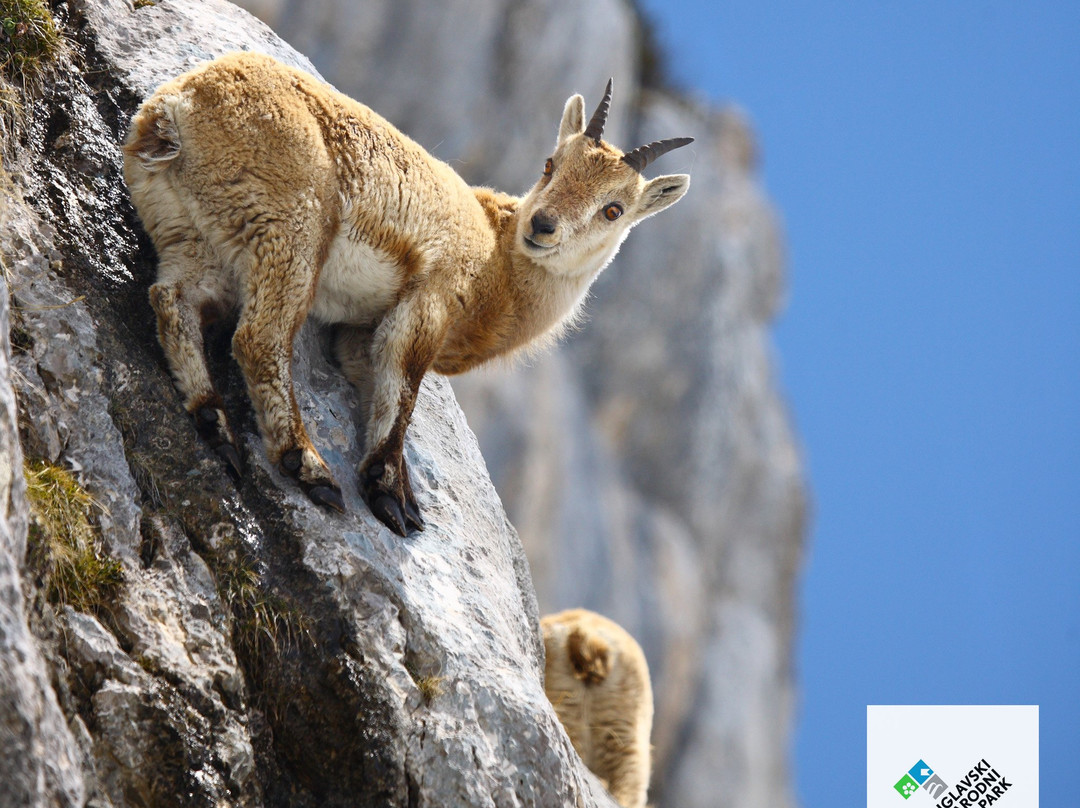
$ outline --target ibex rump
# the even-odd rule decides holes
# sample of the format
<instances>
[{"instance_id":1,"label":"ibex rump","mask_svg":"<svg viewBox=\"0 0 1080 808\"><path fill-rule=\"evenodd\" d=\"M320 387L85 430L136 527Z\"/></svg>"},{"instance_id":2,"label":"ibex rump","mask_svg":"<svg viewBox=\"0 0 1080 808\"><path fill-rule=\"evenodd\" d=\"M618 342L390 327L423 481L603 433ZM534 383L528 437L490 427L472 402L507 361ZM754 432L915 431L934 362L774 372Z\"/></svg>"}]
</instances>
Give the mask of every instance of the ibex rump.
<instances>
[{"instance_id":1,"label":"ibex rump","mask_svg":"<svg viewBox=\"0 0 1080 808\"><path fill-rule=\"evenodd\" d=\"M632 636L612 620L585 609L571 609L540 619L545 648L545 691L581 760L601 780L622 808L644 808L650 779L651 761L650 737L654 709L650 675L644 653Z\"/></svg>"},{"instance_id":2,"label":"ibex rump","mask_svg":"<svg viewBox=\"0 0 1080 808\"><path fill-rule=\"evenodd\" d=\"M601 140L611 88L587 126L581 95L566 102L556 148L537 184L522 198L470 185L373 111L299 71L255 53L237 53L209 62L164 85L137 111L124 147L125 175L135 206L158 252L160 270L150 293L167 362L199 430L238 476L241 463L220 397L210 379L203 350L203 326L224 311L241 308L232 348L243 373L270 461L297 480L313 502L343 511L341 491L307 435L294 397L290 370L294 337L307 316L340 325L335 349L345 374L368 393L367 452L360 469L362 495L377 518L401 535L423 526L401 451L421 379L429 368L451 375L557 334L573 318L593 279L614 255L631 225L681 199L690 181L685 174L645 181L640 172L649 161L690 138L657 142L625 154Z\"/></svg>"}]
</instances>

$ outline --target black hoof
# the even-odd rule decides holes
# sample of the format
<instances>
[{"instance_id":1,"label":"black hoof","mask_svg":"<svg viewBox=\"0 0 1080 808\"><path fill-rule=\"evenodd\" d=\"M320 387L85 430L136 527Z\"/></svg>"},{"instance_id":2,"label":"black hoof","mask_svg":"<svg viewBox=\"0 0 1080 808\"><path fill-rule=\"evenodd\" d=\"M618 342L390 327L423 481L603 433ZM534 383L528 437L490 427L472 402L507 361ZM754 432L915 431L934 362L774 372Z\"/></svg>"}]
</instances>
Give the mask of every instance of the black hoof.
<instances>
[{"instance_id":1,"label":"black hoof","mask_svg":"<svg viewBox=\"0 0 1080 808\"><path fill-rule=\"evenodd\" d=\"M217 403L204 405L194 412L196 427L199 434L210 446L226 466L226 470L234 480L239 481L242 475L243 468L239 453L233 443L227 426L219 410L221 404L219 400Z\"/></svg>"},{"instance_id":2,"label":"black hoof","mask_svg":"<svg viewBox=\"0 0 1080 808\"><path fill-rule=\"evenodd\" d=\"M219 415L216 407L210 405L206 405L197 410L195 414L197 428L203 438L211 437L216 433L219 420Z\"/></svg>"},{"instance_id":3,"label":"black hoof","mask_svg":"<svg viewBox=\"0 0 1080 808\"><path fill-rule=\"evenodd\" d=\"M232 444L225 443L215 447L214 452L226 463L226 470L235 481L239 481L242 476L242 463L239 455L236 449Z\"/></svg>"},{"instance_id":4,"label":"black hoof","mask_svg":"<svg viewBox=\"0 0 1080 808\"><path fill-rule=\"evenodd\" d=\"M283 453L280 459L280 466L282 471L286 474L292 477L297 477L300 471L302 463L302 450L298 449L293 449Z\"/></svg>"},{"instance_id":5,"label":"black hoof","mask_svg":"<svg viewBox=\"0 0 1080 808\"><path fill-rule=\"evenodd\" d=\"M420 515L418 508L415 504L406 500L404 512L407 525L412 529L419 531L423 531L425 526L424 522Z\"/></svg>"},{"instance_id":6,"label":"black hoof","mask_svg":"<svg viewBox=\"0 0 1080 808\"><path fill-rule=\"evenodd\" d=\"M305 491L309 498L316 504L320 506L326 507L341 513L345 513L345 506L340 489L336 486L328 484L317 484L319 485L304 486Z\"/></svg>"},{"instance_id":7,"label":"black hoof","mask_svg":"<svg viewBox=\"0 0 1080 808\"><path fill-rule=\"evenodd\" d=\"M401 506L394 498L387 494L378 494L370 506L371 511L383 524L402 537L407 537L406 519Z\"/></svg>"}]
</instances>

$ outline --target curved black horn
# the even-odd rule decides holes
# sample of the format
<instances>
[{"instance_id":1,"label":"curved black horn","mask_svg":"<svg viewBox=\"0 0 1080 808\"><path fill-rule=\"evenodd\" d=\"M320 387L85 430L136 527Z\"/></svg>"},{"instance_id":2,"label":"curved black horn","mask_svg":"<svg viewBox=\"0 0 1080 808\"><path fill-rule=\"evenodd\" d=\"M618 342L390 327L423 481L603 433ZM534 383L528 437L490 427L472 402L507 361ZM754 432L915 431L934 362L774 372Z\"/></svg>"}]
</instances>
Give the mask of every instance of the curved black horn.
<instances>
[{"instance_id":1,"label":"curved black horn","mask_svg":"<svg viewBox=\"0 0 1080 808\"><path fill-rule=\"evenodd\" d=\"M694 138L688 137L681 137L655 141L644 146L639 147L624 155L622 159L635 170L641 173L647 165L668 152L693 142Z\"/></svg>"},{"instance_id":2,"label":"curved black horn","mask_svg":"<svg viewBox=\"0 0 1080 808\"><path fill-rule=\"evenodd\" d=\"M599 144L601 138L608 114L612 92L613 81L609 79L604 96L593 115L588 125L584 131L585 135L591 137Z\"/></svg>"}]
</instances>

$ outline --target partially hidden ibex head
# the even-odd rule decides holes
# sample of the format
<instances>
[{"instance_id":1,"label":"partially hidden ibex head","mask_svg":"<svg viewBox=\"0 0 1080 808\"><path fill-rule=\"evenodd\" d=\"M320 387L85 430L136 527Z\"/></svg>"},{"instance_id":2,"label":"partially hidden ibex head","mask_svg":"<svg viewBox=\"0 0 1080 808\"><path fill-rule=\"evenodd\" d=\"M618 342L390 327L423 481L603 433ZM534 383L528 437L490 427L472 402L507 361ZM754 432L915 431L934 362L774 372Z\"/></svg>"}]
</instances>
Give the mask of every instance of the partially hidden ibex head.
<instances>
[{"instance_id":1,"label":"partially hidden ibex head","mask_svg":"<svg viewBox=\"0 0 1080 808\"><path fill-rule=\"evenodd\" d=\"M657 141L625 153L601 139L613 88L609 79L605 95L587 125L583 96L574 94L565 104L555 150L545 163L542 176L520 204L517 237L526 256L556 272L570 273L594 271L609 260L633 225L677 202L689 188L690 176L681 173L646 180L641 173L649 163L669 151L691 143L693 138L685 137Z\"/></svg>"}]
</instances>

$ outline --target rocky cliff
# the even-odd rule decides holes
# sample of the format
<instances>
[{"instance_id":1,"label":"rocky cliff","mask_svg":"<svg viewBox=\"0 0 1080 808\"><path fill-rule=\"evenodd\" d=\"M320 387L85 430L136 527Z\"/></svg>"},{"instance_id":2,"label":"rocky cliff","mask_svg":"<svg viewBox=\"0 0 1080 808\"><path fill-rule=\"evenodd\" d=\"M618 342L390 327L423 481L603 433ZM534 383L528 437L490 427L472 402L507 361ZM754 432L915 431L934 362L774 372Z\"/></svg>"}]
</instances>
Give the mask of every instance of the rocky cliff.
<instances>
[{"instance_id":1,"label":"rocky cliff","mask_svg":"<svg viewBox=\"0 0 1080 808\"><path fill-rule=\"evenodd\" d=\"M611 799L581 765L544 696L537 607L522 547L484 470L482 457L445 379L426 379L406 450L429 529L407 540L397 539L372 518L357 496L354 468L361 455L353 392L327 361L320 333L306 329L297 341L296 380L307 423L346 491L348 516L322 513L265 461L226 338L213 348L228 407L239 415L248 471L235 485L196 435L164 369L145 292L155 272L152 251L138 227L121 180L118 141L138 101L162 81L209 57L240 48L263 50L311 71L310 64L247 13L218 0L133 6L119 0L87 0L53 7L69 44L23 96L23 119L5 146L5 201L0 235L5 271L0 304L0 628L0 805L608 806ZM85 512L80 561L61 541L75 537L79 503Z\"/></svg>"},{"instance_id":2,"label":"rocky cliff","mask_svg":"<svg viewBox=\"0 0 1080 808\"><path fill-rule=\"evenodd\" d=\"M508 513L525 543L542 613L583 605L618 619L641 641L653 670L657 703L653 800L659 805L757 807L791 804L787 758L793 711L794 588L802 549L805 492L797 446L775 379L769 327L784 297L783 245L775 215L757 180L754 136L738 109L712 109L649 82L650 36L633 4L624 0L441 0L241 0L311 59L334 85L378 109L473 181L519 192L531 185L552 145L562 102L581 91L592 108L610 75L616 82L606 139L627 148L662 137L694 135L694 145L671 154L648 173L690 172L692 189L676 207L637 228L595 287L585 325L563 347L526 367L493 369L453 383Z\"/></svg>"},{"instance_id":3,"label":"rocky cliff","mask_svg":"<svg viewBox=\"0 0 1080 808\"><path fill-rule=\"evenodd\" d=\"M266 464L225 333L213 341L217 376L244 438L248 475L235 486L196 435L163 368L146 295L155 263L120 181L118 141L136 104L160 82L229 49L257 49L312 71L307 60L246 14L224 2L73 0L53 5L70 45L24 99L24 120L5 145L5 203L0 233L7 291L0 295L0 334L13 336L0 353L0 777L0 805L610 805L607 795L581 766L542 695L536 593L543 611L583 604L616 618L637 636L650 659L657 697L655 805L789 805L786 753L791 717L792 595L801 542L803 497L798 458L772 375L767 331L783 287L781 253L774 217L754 178L752 138L737 113L713 111L640 85L642 33L635 10L620 0L450 0L444 3L263 0L249 3L341 89L373 106L474 181L522 191L544 164L566 96L581 90L592 105L609 74L617 81L609 138L627 147L657 137L690 134L699 141L662 168L694 175L692 192L677 208L639 227L598 284L587 326L561 350L530 366L454 382L483 447L483 459L446 380L426 380L406 448L420 503L432 527L402 542L373 520L355 493L357 413L352 392L326 360L323 335L306 328L298 340L295 373L305 421L347 494L348 517L322 514ZM19 475L24 454L33 467L63 469L86 496L98 554L120 562L122 582L87 603L50 589L41 495ZM485 459L511 518L508 522L483 465Z\"/></svg>"}]
</instances>

